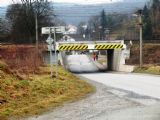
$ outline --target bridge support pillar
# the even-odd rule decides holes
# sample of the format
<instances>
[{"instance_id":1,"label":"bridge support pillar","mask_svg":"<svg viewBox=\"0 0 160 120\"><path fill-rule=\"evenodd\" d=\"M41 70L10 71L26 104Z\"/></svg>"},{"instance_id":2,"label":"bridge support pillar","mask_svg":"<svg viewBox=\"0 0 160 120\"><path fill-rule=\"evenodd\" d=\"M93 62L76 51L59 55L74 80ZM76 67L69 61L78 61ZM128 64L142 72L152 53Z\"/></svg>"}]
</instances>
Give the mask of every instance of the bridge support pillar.
<instances>
[{"instance_id":1,"label":"bridge support pillar","mask_svg":"<svg viewBox=\"0 0 160 120\"><path fill-rule=\"evenodd\" d=\"M113 70L113 62L114 50L112 48L111 50L107 50L107 63L108 69L106 69L110 71Z\"/></svg>"}]
</instances>

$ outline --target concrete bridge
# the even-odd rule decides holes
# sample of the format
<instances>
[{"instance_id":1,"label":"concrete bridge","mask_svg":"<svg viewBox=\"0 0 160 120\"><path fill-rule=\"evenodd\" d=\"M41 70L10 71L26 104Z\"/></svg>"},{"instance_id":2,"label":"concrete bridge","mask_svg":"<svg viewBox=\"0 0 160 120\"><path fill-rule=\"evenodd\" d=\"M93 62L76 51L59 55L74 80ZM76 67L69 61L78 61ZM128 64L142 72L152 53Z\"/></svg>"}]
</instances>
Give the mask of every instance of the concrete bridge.
<instances>
[{"instance_id":1,"label":"concrete bridge","mask_svg":"<svg viewBox=\"0 0 160 120\"><path fill-rule=\"evenodd\" d=\"M125 71L129 72L133 70L133 66L129 66L125 65L125 60L126 58L124 54L126 50L126 45L125 45L123 40L115 40L113 41L109 40L107 41L78 41L69 42L65 41L61 42L56 42L56 50L59 51L58 54L58 61L60 61L61 65L62 65L67 69L73 72L91 72L108 70L113 71ZM94 53L99 54L99 56L102 56L103 54L103 62L101 65L97 60L95 61L93 60L92 55Z\"/></svg>"},{"instance_id":2,"label":"concrete bridge","mask_svg":"<svg viewBox=\"0 0 160 120\"><path fill-rule=\"evenodd\" d=\"M125 59L126 59L124 54L126 49L126 45L125 45L123 40L116 40L112 41L110 40L108 41L87 41L69 42L57 42L56 44L56 48L59 52L59 61L61 61L61 64L65 66L68 69L73 72L81 72L79 71L86 72L104 70L123 71L132 71L134 67L125 65ZM92 57L92 53L94 52L98 52L100 56L101 54L101 53L106 56L106 64L101 64L98 62L93 60Z\"/></svg>"}]
</instances>

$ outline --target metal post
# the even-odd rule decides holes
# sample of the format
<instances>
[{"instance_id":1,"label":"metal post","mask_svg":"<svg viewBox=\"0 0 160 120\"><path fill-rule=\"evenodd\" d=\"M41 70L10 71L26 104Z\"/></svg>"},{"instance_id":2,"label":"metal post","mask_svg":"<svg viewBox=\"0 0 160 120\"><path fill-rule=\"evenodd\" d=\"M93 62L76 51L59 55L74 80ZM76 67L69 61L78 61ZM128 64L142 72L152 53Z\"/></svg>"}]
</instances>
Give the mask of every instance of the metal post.
<instances>
[{"instance_id":1,"label":"metal post","mask_svg":"<svg viewBox=\"0 0 160 120\"><path fill-rule=\"evenodd\" d=\"M53 75L52 64L52 49L51 36L51 29L50 31L49 37L50 39L50 45L49 43L50 47L50 65L51 77L52 79Z\"/></svg>"},{"instance_id":2,"label":"metal post","mask_svg":"<svg viewBox=\"0 0 160 120\"><path fill-rule=\"evenodd\" d=\"M36 36L36 49L38 52L38 26L37 13L35 13L35 24Z\"/></svg>"},{"instance_id":3,"label":"metal post","mask_svg":"<svg viewBox=\"0 0 160 120\"><path fill-rule=\"evenodd\" d=\"M57 66L57 59L56 46L56 28L54 28L54 45L55 57L56 67L56 71L55 69L56 73L56 78L57 76L57 69L58 71Z\"/></svg>"},{"instance_id":4,"label":"metal post","mask_svg":"<svg viewBox=\"0 0 160 120\"><path fill-rule=\"evenodd\" d=\"M140 21L140 67L144 66L143 65L143 47L142 49L143 45L143 41L142 36L143 38L142 33L143 35L142 26L143 28L142 23L142 14L139 15L139 21L140 19L139 23Z\"/></svg>"}]
</instances>

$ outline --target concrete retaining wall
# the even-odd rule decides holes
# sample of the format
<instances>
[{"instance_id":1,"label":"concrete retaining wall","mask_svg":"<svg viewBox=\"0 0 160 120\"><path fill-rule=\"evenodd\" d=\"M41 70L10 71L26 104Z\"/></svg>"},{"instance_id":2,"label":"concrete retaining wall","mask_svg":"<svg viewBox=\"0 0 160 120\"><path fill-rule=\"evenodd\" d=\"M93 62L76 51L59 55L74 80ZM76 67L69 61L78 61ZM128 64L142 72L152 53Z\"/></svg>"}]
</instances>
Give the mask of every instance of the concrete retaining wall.
<instances>
[{"instance_id":1,"label":"concrete retaining wall","mask_svg":"<svg viewBox=\"0 0 160 120\"><path fill-rule=\"evenodd\" d=\"M113 57L113 64L112 69L115 71L128 72L132 72L133 71L135 66L127 65L125 65L125 59L124 54L124 50L122 50L116 49L118 50L114 50Z\"/></svg>"}]
</instances>

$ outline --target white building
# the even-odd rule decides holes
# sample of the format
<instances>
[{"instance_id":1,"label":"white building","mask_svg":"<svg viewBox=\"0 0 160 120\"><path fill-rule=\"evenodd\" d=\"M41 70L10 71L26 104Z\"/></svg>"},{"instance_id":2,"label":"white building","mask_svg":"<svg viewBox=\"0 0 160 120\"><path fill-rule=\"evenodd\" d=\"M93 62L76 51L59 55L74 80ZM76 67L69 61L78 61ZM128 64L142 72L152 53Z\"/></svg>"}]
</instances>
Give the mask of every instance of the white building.
<instances>
[{"instance_id":1,"label":"white building","mask_svg":"<svg viewBox=\"0 0 160 120\"><path fill-rule=\"evenodd\" d=\"M77 27L73 25L69 25L66 27L67 29L66 33L69 34L76 34L77 32Z\"/></svg>"},{"instance_id":2,"label":"white building","mask_svg":"<svg viewBox=\"0 0 160 120\"><path fill-rule=\"evenodd\" d=\"M61 41L74 42L76 40L68 35L64 35L60 41Z\"/></svg>"}]
</instances>

